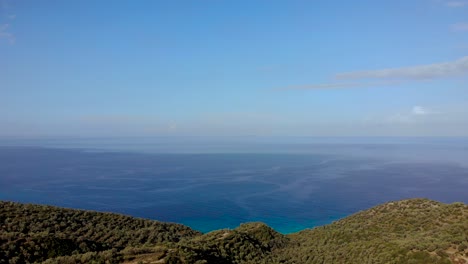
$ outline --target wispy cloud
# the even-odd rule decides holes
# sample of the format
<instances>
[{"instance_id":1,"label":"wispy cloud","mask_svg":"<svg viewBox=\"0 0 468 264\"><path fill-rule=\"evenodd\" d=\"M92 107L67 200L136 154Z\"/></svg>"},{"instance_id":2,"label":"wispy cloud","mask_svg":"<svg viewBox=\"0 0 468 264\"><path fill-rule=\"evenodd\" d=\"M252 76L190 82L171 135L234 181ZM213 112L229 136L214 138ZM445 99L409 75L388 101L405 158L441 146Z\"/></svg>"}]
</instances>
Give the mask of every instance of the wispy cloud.
<instances>
[{"instance_id":1,"label":"wispy cloud","mask_svg":"<svg viewBox=\"0 0 468 264\"><path fill-rule=\"evenodd\" d=\"M420 82L462 76L468 76L468 56L466 56L454 61L406 67L382 69L378 70L372 70L358 71L339 73L335 75L335 80L350 81L348 82L336 82L317 84L300 85L277 88L274 90L302 90L325 89L353 88L395 86L410 81L416 81Z\"/></svg>"},{"instance_id":2,"label":"wispy cloud","mask_svg":"<svg viewBox=\"0 0 468 264\"><path fill-rule=\"evenodd\" d=\"M413 123L426 122L437 114L440 114L440 112L434 111L426 107L425 107L417 105L412 107L410 111L401 112L390 116L383 120L383 123Z\"/></svg>"},{"instance_id":3,"label":"wispy cloud","mask_svg":"<svg viewBox=\"0 0 468 264\"><path fill-rule=\"evenodd\" d=\"M454 8L458 8L468 6L468 1L446 1L445 4L446 6Z\"/></svg>"},{"instance_id":4,"label":"wispy cloud","mask_svg":"<svg viewBox=\"0 0 468 264\"><path fill-rule=\"evenodd\" d=\"M452 31L461 32L468 31L468 22L459 22L461 23L456 23L452 25L451 24L451 29Z\"/></svg>"},{"instance_id":5,"label":"wispy cloud","mask_svg":"<svg viewBox=\"0 0 468 264\"><path fill-rule=\"evenodd\" d=\"M9 30L10 25L8 24L0 24L0 40L5 39L8 43L13 44L15 43L15 37Z\"/></svg>"},{"instance_id":6,"label":"wispy cloud","mask_svg":"<svg viewBox=\"0 0 468 264\"><path fill-rule=\"evenodd\" d=\"M429 110L421 106L414 106L411 113L414 115L426 115L432 112L429 111Z\"/></svg>"},{"instance_id":7,"label":"wispy cloud","mask_svg":"<svg viewBox=\"0 0 468 264\"><path fill-rule=\"evenodd\" d=\"M407 80L427 80L457 76L468 75L468 56L449 62L436 63L432 64L398 68L393 68L377 70L360 71L340 73L336 75L336 79L344 80L375 79L384 79Z\"/></svg>"},{"instance_id":8,"label":"wispy cloud","mask_svg":"<svg viewBox=\"0 0 468 264\"><path fill-rule=\"evenodd\" d=\"M2 40L6 40L9 44L14 44L16 39L15 38L14 34L10 31L10 23L0 23L0 41ZM5 21L6 20L10 20L11 21L15 19L16 15L10 12L10 5L8 1L6 0L0 0L0 18Z\"/></svg>"},{"instance_id":9,"label":"wispy cloud","mask_svg":"<svg viewBox=\"0 0 468 264\"><path fill-rule=\"evenodd\" d=\"M393 80L383 80L385 81L363 82L344 82L317 84L304 85L290 86L278 88L274 89L277 90L303 90L324 89L338 89L342 88L365 87L373 87L388 86L392 85L392 86L401 84L400 83L400 82Z\"/></svg>"}]
</instances>

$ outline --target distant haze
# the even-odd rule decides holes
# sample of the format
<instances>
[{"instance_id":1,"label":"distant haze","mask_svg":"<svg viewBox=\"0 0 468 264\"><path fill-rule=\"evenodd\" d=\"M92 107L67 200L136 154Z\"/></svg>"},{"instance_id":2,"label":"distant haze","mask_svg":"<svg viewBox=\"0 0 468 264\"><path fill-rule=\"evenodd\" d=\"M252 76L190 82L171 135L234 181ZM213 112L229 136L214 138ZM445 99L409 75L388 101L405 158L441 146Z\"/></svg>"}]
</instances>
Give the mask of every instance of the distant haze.
<instances>
[{"instance_id":1,"label":"distant haze","mask_svg":"<svg viewBox=\"0 0 468 264\"><path fill-rule=\"evenodd\" d=\"M167 137L105 138L70 138L0 139L0 147L31 147L69 149L79 149L88 152L144 153L157 154L217 154L238 153L245 154L249 153L262 154L311 154L349 156L355 157L383 159L396 162L448 162L468 166L468 137L462 137L280 137L276 136L264 137L247 136L243 137L185 137L165 136Z\"/></svg>"}]
</instances>

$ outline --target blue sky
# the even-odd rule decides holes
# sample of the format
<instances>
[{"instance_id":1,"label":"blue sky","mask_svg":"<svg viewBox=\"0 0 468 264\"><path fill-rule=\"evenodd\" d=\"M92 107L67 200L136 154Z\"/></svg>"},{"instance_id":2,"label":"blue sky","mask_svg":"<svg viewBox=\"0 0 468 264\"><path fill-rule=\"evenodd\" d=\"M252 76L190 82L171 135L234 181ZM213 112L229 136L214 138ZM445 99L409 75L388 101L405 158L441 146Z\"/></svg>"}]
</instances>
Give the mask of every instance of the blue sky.
<instances>
[{"instance_id":1,"label":"blue sky","mask_svg":"<svg viewBox=\"0 0 468 264\"><path fill-rule=\"evenodd\" d=\"M0 137L49 137L182 136L468 136L468 0L325 1L48 1L0 0Z\"/></svg>"}]
</instances>

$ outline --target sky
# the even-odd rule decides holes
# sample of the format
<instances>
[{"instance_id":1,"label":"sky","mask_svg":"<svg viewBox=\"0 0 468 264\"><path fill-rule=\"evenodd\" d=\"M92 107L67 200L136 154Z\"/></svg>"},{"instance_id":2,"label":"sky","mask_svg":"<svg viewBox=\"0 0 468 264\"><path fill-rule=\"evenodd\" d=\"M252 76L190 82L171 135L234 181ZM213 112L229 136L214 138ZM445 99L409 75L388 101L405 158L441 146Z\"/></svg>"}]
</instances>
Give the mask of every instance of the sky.
<instances>
[{"instance_id":1,"label":"sky","mask_svg":"<svg viewBox=\"0 0 468 264\"><path fill-rule=\"evenodd\" d=\"M117 1L0 0L0 137L137 137L160 136L468 136L468 0L404 0L384 1L366 0L346 1L244 0L234 1L211 0L177 1Z\"/></svg>"}]
</instances>

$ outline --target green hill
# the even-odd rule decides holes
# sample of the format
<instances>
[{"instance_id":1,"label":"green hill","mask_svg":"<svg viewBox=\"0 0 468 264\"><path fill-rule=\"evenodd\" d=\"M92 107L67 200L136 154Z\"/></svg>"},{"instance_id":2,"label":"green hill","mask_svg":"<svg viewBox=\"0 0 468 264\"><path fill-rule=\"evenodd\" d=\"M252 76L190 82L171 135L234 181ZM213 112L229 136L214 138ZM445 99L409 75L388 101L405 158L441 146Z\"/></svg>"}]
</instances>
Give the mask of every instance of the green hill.
<instances>
[{"instance_id":1,"label":"green hill","mask_svg":"<svg viewBox=\"0 0 468 264\"><path fill-rule=\"evenodd\" d=\"M445 204L425 199L412 199L383 204L355 214L325 226L304 230L295 234L283 235L262 223L246 223L233 230L225 229L202 234L182 225L128 217L123 215L8 202L0 202L0 263L31 263L35 262L58 263L234 263L404 263L410 264L443 263L468 263L468 206L462 203Z\"/></svg>"},{"instance_id":2,"label":"green hill","mask_svg":"<svg viewBox=\"0 0 468 264\"><path fill-rule=\"evenodd\" d=\"M127 247L136 246L156 245L162 243L176 243L182 239L201 235L201 233L194 231L187 227L182 225L135 218L123 215L61 208L49 206L13 203L14 202L0 202L0 263L20 263L40 261L59 256L93 252L102 252L92 259L121 259L120 251Z\"/></svg>"}]
</instances>

